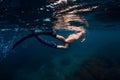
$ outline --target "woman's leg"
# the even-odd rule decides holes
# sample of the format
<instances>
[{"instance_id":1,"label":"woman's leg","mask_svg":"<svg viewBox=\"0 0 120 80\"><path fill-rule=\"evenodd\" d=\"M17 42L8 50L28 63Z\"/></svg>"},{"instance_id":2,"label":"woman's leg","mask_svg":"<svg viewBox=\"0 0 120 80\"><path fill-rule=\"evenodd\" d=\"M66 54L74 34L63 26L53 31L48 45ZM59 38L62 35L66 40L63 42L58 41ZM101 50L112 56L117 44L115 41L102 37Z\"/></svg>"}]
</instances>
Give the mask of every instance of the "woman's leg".
<instances>
[{"instance_id":1,"label":"woman's leg","mask_svg":"<svg viewBox=\"0 0 120 80\"><path fill-rule=\"evenodd\" d=\"M60 35L56 35L56 38L64 42L65 42L65 38L64 37Z\"/></svg>"},{"instance_id":2,"label":"woman's leg","mask_svg":"<svg viewBox=\"0 0 120 80\"><path fill-rule=\"evenodd\" d=\"M65 45L57 45L57 48L63 49L67 49L69 47L70 43L65 43Z\"/></svg>"}]
</instances>

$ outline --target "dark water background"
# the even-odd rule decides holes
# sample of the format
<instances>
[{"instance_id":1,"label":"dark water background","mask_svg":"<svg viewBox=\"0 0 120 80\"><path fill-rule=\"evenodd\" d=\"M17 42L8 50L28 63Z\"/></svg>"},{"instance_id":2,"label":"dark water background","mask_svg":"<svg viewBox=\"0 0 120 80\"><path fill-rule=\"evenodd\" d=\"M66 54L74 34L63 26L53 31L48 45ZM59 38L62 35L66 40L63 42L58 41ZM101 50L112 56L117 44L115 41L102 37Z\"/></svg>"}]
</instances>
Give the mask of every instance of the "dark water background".
<instances>
[{"instance_id":1,"label":"dark water background","mask_svg":"<svg viewBox=\"0 0 120 80\"><path fill-rule=\"evenodd\" d=\"M12 32L2 33L2 31L0 35L1 39L1 43L4 36L4 39L5 45L2 46L2 44L1 44L2 48L6 46L9 45L7 48L9 52L6 52L8 53L1 51L4 49L1 49L0 55L2 60L1 59L0 66L0 80L120 80L120 58L119 60L120 52L120 23L120 15L119 17L120 11L120 4L119 0L110 0L102 1L94 0L88 1L86 0L82 2L90 3L94 4L95 3L100 3L101 7L95 11L82 14L79 14L85 17L89 24L89 26L87 29L86 35L86 39L82 44L79 39L78 41L72 43L69 49L65 50L57 49L46 46L43 44L38 42L36 39L32 38L25 41L21 44L14 50L9 50L10 48L16 40L27 34L26 32L18 32L16 33ZM18 4L20 0L16 0L16 1L13 0L11 4L17 4L12 7L18 6ZM68 34L66 33L63 34L62 30L57 33L64 35ZM104 9L108 9L105 12ZM1 8L5 6L6 5L2 6L1 7ZM10 42L7 41L12 41Z\"/></svg>"}]
</instances>

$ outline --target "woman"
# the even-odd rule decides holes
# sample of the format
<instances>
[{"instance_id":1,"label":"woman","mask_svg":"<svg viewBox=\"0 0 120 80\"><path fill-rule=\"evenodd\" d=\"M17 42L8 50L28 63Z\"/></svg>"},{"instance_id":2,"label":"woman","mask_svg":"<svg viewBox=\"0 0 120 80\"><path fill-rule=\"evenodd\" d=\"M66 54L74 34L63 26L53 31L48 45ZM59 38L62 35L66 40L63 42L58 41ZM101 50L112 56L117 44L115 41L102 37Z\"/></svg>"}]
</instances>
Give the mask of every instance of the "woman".
<instances>
[{"instance_id":1,"label":"woman","mask_svg":"<svg viewBox=\"0 0 120 80\"><path fill-rule=\"evenodd\" d=\"M64 45L57 45L57 48L66 49L69 47L70 43L71 43L81 38L82 38L84 39L82 41L82 43L85 39L83 37L85 36L85 29L82 27L75 27L69 26L68 29L69 30L75 31L75 33L70 35L66 38L64 38L64 37L60 35L56 35L56 38L64 42L66 44Z\"/></svg>"}]
</instances>

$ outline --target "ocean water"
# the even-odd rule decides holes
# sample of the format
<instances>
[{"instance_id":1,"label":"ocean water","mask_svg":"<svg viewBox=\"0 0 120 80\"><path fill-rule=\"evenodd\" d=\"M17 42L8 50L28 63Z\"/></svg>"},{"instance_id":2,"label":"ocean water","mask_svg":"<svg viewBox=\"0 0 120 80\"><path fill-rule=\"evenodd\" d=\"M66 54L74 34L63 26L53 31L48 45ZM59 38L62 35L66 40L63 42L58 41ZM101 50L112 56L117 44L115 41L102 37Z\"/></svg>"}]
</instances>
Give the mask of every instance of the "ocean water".
<instances>
[{"instance_id":1,"label":"ocean water","mask_svg":"<svg viewBox=\"0 0 120 80\"><path fill-rule=\"evenodd\" d=\"M86 29L86 39L82 44L80 40L78 40L74 42L70 45L69 49L64 50L60 49L52 48L43 44L39 42L34 38L31 38L26 40L19 45L14 49L11 49L12 47L15 43L17 41L24 36L28 34L29 34L29 32L23 31L13 32L15 31L8 31L0 32L0 80L120 80L120 70L119 72L120 66L120 58L119 60L120 52L120 26L119 20L120 22L119 9L119 4L120 2L116 0L112 1L117 4L111 4L111 0L102 1L95 0L95 2L93 3L89 1L85 0L86 3L92 3L90 4L99 3L103 6L98 9L91 12L90 12L79 14L80 16L84 16L87 21L89 25ZM59 31L56 33L66 36L70 33L67 32ZM103 10L107 8L109 12L104 12ZM45 38L49 40L49 37L45 37ZM54 39L52 39L58 42L60 42ZM18 0L19 3L20 0ZM116 5L116 7L113 6Z\"/></svg>"}]
</instances>

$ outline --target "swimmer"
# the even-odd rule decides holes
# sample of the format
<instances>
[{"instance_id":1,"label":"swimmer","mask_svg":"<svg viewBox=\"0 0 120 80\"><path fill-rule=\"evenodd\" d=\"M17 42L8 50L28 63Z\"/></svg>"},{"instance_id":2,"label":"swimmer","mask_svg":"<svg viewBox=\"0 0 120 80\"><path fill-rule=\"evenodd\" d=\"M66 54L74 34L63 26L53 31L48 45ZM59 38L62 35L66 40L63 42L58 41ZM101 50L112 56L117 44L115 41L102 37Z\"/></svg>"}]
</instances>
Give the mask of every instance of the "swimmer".
<instances>
[{"instance_id":1,"label":"swimmer","mask_svg":"<svg viewBox=\"0 0 120 80\"><path fill-rule=\"evenodd\" d=\"M56 38L60 40L66 44L64 45L57 45L57 48L63 49L67 49L71 43L75 41L84 37L85 35L85 29L82 27L74 27L70 26L66 29L70 30L75 31L75 33L70 35L66 38L64 38L64 37L60 35L56 35ZM82 41L85 40L84 38Z\"/></svg>"}]
</instances>

